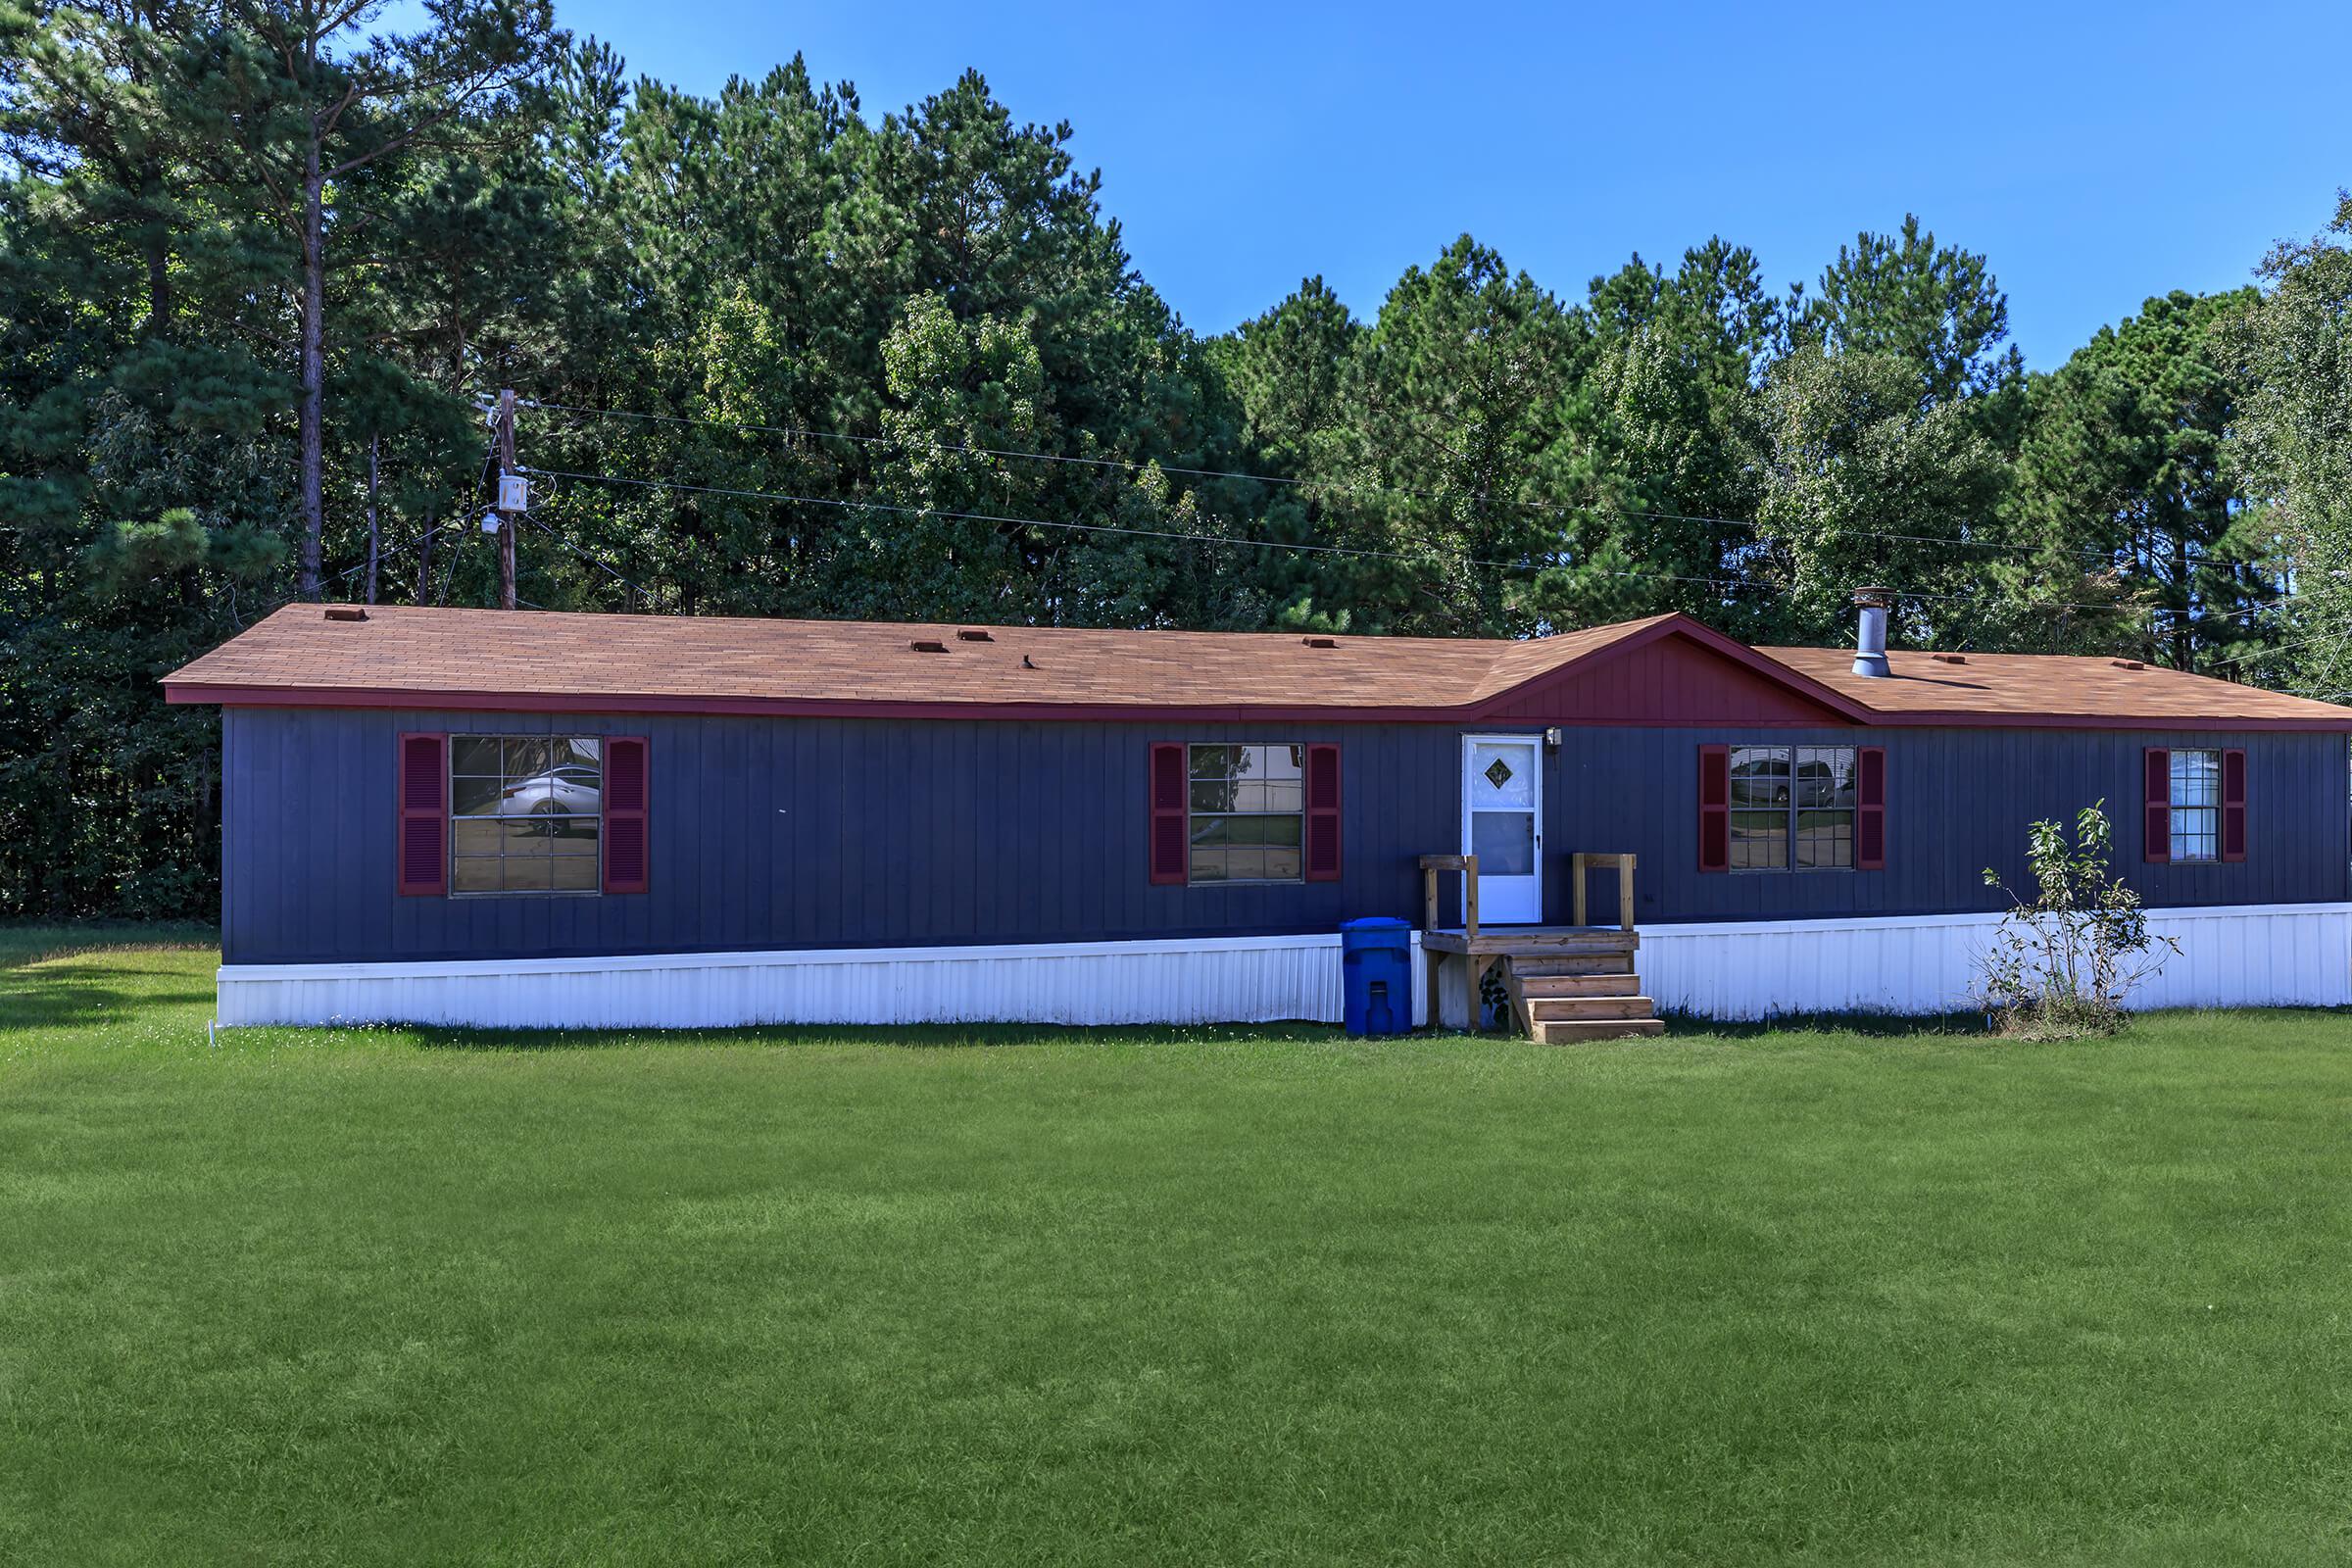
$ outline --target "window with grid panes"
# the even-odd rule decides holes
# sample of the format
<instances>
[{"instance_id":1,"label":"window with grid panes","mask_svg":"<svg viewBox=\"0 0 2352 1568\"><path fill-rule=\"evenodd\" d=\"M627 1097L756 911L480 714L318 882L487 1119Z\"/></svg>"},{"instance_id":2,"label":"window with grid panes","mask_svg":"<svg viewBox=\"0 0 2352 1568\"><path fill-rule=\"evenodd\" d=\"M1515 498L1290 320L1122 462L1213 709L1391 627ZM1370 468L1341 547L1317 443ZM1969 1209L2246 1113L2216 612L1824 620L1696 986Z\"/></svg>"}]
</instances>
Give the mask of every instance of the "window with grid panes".
<instances>
[{"instance_id":1,"label":"window with grid panes","mask_svg":"<svg viewBox=\"0 0 2352 1568\"><path fill-rule=\"evenodd\" d=\"M1304 745L1193 745L1188 750L1190 845L1189 879L1195 884L1224 882L1295 882L1303 880Z\"/></svg>"},{"instance_id":2,"label":"window with grid panes","mask_svg":"<svg viewBox=\"0 0 2352 1568\"><path fill-rule=\"evenodd\" d=\"M2218 750L2173 750L2170 759L2170 859L2175 862L2215 861L2221 858L2222 756Z\"/></svg>"},{"instance_id":3,"label":"window with grid panes","mask_svg":"<svg viewBox=\"0 0 2352 1568\"><path fill-rule=\"evenodd\" d=\"M1852 747L1742 746L1730 749L1730 870L1738 871L1840 869L1853 867L1857 749Z\"/></svg>"},{"instance_id":4,"label":"window with grid panes","mask_svg":"<svg viewBox=\"0 0 2352 1568\"><path fill-rule=\"evenodd\" d=\"M601 892L602 741L597 737L451 735L450 740L451 893L455 895L518 894L595 894Z\"/></svg>"}]
</instances>

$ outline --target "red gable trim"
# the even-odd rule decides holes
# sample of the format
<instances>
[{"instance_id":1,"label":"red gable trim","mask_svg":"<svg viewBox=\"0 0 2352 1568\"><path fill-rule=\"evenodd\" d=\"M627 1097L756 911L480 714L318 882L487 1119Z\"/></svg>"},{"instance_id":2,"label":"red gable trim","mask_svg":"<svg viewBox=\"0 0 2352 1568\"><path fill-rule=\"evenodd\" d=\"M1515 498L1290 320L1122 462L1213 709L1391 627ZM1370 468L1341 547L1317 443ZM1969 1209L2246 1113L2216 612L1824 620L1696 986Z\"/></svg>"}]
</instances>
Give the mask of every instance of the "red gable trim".
<instances>
[{"instance_id":1,"label":"red gable trim","mask_svg":"<svg viewBox=\"0 0 2352 1568\"><path fill-rule=\"evenodd\" d=\"M1668 623L1626 638L1530 679L1481 705L1480 719L1491 722L1689 725L1842 725L1866 720L1866 710L1802 675L1726 639L1693 635L1705 627Z\"/></svg>"},{"instance_id":2,"label":"red gable trim","mask_svg":"<svg viewBox=\"0 0 2352 1568\"><path fill-rule=\"evenodd\" d=\"M1621 654L1667 637L1684 637L1781 687L1808 699L1858 723L1880 722L1882 717L1863 705L1826 685L1688 615L1677 612L1652 626L1562 667L1571 669L1595 658Z\"/></svg>"}]
</instances>

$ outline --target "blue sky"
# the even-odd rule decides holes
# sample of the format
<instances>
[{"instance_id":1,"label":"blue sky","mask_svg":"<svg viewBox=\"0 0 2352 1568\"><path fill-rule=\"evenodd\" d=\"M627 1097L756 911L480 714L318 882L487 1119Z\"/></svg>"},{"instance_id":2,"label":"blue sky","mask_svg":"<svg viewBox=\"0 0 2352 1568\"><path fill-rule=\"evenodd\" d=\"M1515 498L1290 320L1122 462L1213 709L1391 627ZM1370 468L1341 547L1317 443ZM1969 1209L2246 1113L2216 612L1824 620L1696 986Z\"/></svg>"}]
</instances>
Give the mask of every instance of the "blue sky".
<instances>
[{"instance_id":1,"label":"blue sky","mask_svg":"<svg viewBox=\"0 0 2352 1568\"><path fill-rule=\"evenodd\" d=\"M2034 367L2048 368L2153 292L2239 285L2272 240L2320 227L2352 168L2341 64L2352 55L2352 6L2334 4L1787 7L1433 5L1076 7L1010 3L762 5L747 0L557 0L564 24L608 39L640 71L705 93L802 52L818 78L855 82L869 119L940 89L969 65L1021 119L1072 122L1076 157L1104 172L1103 196L1143 272L1196 329L1225 330L1319 272L1367 318L1397 275L1466 230L1568 297L1632 254L1666 261L1714 232L1753 247L1776 283L1808 280L1861 228L1892 229L1913 210L1942 238L1986 253L2010 299L2013 334Z\"/></svg>"}]
</instances>

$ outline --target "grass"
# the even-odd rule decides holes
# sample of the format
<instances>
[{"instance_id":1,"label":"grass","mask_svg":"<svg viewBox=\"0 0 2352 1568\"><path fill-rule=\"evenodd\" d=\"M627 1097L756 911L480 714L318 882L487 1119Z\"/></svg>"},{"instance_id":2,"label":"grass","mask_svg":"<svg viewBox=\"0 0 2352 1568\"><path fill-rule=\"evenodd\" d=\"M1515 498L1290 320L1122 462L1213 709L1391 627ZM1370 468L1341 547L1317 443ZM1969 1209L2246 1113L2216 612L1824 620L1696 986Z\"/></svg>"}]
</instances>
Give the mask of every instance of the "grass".
<instances>
[{"instance_id":1,"label":"grass","mask_svg":"<svg viewBox=\"0 0 2352 1568\"><path fill-rule=\"evenodd\" d=\"M1969 1035L1680 1031L1665 1042L1560 1050L1464 1038L1354 1044L1322 1030L1074 1034L1028 1031L488 1037L420 1030L228 1032L208 1049L211 953L85 950L0 970L0 1561L33 1564L651 1564L981 1562L2301 1563L2352 1556L2352 1021L2322 1013L2156 1016L2113 1043L2010 1047Z\"/></svg>"},{"instance_id":2,"label":"grass","mask_svg":"<svg viewBox=\"0 0 2352 1568\"><path fill-rule=\"evenodd\" d=\"M0 970L20 966L41 959L72 954L156 948L216 948L218 933L214 929L191 922L146 922L91 921L66 924L0 923Z\"/></svg>"}]
</instances>

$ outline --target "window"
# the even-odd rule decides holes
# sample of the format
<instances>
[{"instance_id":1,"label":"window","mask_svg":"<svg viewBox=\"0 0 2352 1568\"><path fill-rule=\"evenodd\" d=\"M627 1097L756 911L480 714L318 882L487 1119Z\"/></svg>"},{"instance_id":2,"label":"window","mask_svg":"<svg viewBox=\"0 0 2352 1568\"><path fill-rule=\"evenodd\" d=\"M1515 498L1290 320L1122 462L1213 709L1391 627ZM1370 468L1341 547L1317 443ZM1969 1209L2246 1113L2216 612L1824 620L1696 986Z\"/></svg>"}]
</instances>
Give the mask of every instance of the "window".
<instances>
[{"instance_id":1,"label":"window","mask_svg":"<svg viewBox=\"0 0 2352 1568\"><path fill-rule=\"evenodd\" d=\"M449 737L452 894L594 893L600 890L603 771L603 744L599 737L515 737L456 735Z\"/></svg>"},{"instance_id":2,"label":"window","mask_svg":"<svg viewBox=\"0 0 2352 1568\"><path fill-rule=\"evenodd\" d=\"M1855 747L1732 747L1729 770L1729 870L1797 870L1853 868L1857 800Z\"/></svg>"},{"instance_id":3,"label":"window","mask_svg":"<svg viewBox=\"0 0 2352 1568\"><path fill-rule=\"evenodd\" d=\"M2170 859L2175 862L2214 861L2221 858L2222 755L2216 750L2175 750L2170 755Z\"/></svg>"},{"instance_id":4,"label":"window","mask_svg":"<svg viewBox=\"0 0 2352 1568\"><path fill-rule=\"evenodd\" d=\"M1306 749L1303 745L1196 745L1189 747L1189 880L1194 883L1234 882L1303 881L1304 771Z\"/></svg>"}]
</instances>

